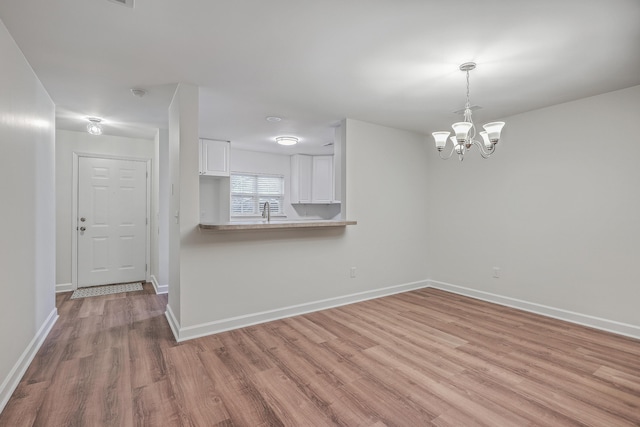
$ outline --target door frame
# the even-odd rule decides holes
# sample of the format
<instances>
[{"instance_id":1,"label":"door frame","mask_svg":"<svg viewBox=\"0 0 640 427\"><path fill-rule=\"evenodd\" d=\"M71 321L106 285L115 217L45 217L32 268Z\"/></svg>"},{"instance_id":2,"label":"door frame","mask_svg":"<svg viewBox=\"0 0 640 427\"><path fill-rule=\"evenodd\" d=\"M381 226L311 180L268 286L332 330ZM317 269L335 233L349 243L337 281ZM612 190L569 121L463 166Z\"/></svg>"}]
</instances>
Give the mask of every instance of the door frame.
<instances>
[{"instance_id":1,"label":"door frame","mask_svg":"<svg viewBox=\"0 0 640 427\"><path fill-rule=\"evenodd\" d=\"M73 165L72 177L72 216L71 220L72 242L72 290L78 289L78 231L78 203L79 181L79 164L80 158L94 158L135 161L145 162L146 166L146 255L145 261L146 265L145 281L149 283L151 274L150 268L151 246L151 238L150 234L151 228L151 171L151 158L145 158L101 154L77 152L73 151Z\"/></svg>"}]
</instances>

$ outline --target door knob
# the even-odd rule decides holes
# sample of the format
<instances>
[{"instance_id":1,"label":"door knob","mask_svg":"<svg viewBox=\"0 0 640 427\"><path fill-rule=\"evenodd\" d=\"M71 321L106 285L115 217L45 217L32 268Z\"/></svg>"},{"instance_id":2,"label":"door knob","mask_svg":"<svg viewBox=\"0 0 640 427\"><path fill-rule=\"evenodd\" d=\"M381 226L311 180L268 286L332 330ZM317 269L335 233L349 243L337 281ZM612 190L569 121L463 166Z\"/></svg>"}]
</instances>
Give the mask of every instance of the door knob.
<instances>
[{"instance_id":1,"label":"door knob","mask_svg":"<svg viewBox=\"0 0 640 427\"><path fill-rule=\"evenodd\" d=\"M86 218L85 217L81 217L80 220L81 222L85 222L86 220Z\"/></svg>"},{"instance_id":2,"label":"door knob","mask_svg":"<svg viewBox=\"0 0 640 427\"><path fill-rule=\"evenodd\" d=\"M86 227L80 227L80 231L83 232L86 230Z\"/></svg>"}]
</instances>

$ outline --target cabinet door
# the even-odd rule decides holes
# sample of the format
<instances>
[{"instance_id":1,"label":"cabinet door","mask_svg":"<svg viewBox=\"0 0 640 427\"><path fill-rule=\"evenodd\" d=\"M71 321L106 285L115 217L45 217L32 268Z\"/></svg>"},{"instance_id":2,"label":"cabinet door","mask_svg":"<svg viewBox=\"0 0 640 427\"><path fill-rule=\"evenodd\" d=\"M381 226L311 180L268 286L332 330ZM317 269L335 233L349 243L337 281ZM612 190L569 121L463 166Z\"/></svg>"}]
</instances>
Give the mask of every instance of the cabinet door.
<instances>
[{"instance_id":1,"label":"cabinet door","mask_svg":"<svg viewBox=\"0 0 640 427\"><path fill-rule=\"evenodd\" d=\"M230 143L227 141L201 139L200 141L201 145L200 158L200 163L201 167L200 172L201 175L217 176L229 176L229 155Z\"/></svg>"},{"instance_id":2,"label":"cabinet door","mask_svg":"<svg viewBox=\"0 0 640 427\"><path fill-rule=\"evenodd\" d=\"M312 189L312 203L332 203L334 198L334 186L333 163L333 156L313 156Z\"/></svg>"},{"instance_id":3,"label":"cabinet door","mask_svg":"<svg viewBox=\"0 0 640 427\"><path fill-rule=\"evenodd\" d=\"M291 184L290 188L291 194L291 203L311 203L312 167L312 156L306 155L293 155L291 158Z\"/></svg>"}]
</instances>

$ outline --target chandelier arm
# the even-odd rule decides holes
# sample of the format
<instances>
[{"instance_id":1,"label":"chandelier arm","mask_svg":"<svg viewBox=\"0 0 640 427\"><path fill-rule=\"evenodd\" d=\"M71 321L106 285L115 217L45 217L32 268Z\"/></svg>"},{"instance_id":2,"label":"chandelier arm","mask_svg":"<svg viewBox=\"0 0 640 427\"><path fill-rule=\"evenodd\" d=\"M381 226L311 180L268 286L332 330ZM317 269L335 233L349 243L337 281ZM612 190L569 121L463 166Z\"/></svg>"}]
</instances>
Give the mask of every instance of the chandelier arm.
<instances>
[{"instance_id":1,"label":"chandelier arm","mask_svg":"<svg viewBox=\"0 0 640 427\"><path fill-rule=\"evenodd\" d=\"M447 160L452 157L453 154L455 150L455 146L454 148L453 146L448 156L443 157L442 155L442 151L438 151L439 157L444 160Z\"/></svg>"},{"instance_id":2,"label":"chandelier arm","mask_svg":"<svg viewBox=\"0 0 640 427\"><path fill-rule=\"evenodd\" d=\"M476 128L471 118L471 115L469 115L469 121L472 125L472 126L469 131L467 137L467 139L471 140L472 142L476 142L475 138L476 134Z\"/></svg>"},{"instance_id":3,"label":"chandelier arm","mask_svg":"<svg viewBox=\"0 0 640 427\"><path fill-rule=\"evenodd\" d=\"M490 150L486 150L484 144L476 140L471 140L472 144L476 146L479 150L480 154L484 159L488 159L490 157L494 154L496 145L494 144L492 149Z\"/></svg>"}]
</instances>

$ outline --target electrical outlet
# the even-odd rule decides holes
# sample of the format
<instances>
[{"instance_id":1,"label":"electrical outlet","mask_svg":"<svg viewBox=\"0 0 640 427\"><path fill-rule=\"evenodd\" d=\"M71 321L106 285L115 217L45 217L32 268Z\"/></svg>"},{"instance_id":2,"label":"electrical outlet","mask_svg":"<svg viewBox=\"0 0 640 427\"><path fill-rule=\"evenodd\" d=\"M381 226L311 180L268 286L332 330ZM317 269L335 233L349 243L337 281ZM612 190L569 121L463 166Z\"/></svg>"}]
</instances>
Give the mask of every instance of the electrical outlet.
<instances>
[{"instance_id":1,"label":"electrical outlet","mask_svg":"<svg viewBox=\"0 0 640 427\"><path fill-rule=\"evenodd\" d=\"M500 273L501 269L498 267L493 267L493 278L500 278Z\"/></svg>"},{"instance_id":2,"label":"electrical outlet","mask_svg":"<svg viewBox=\"0 0 640 427\"><path fill-rule=\"evenodd\" d=\"M351 267L350 270L350 278L355 278L356 276L357 271L356 267Z\"/></svg>"}]
</instances>

